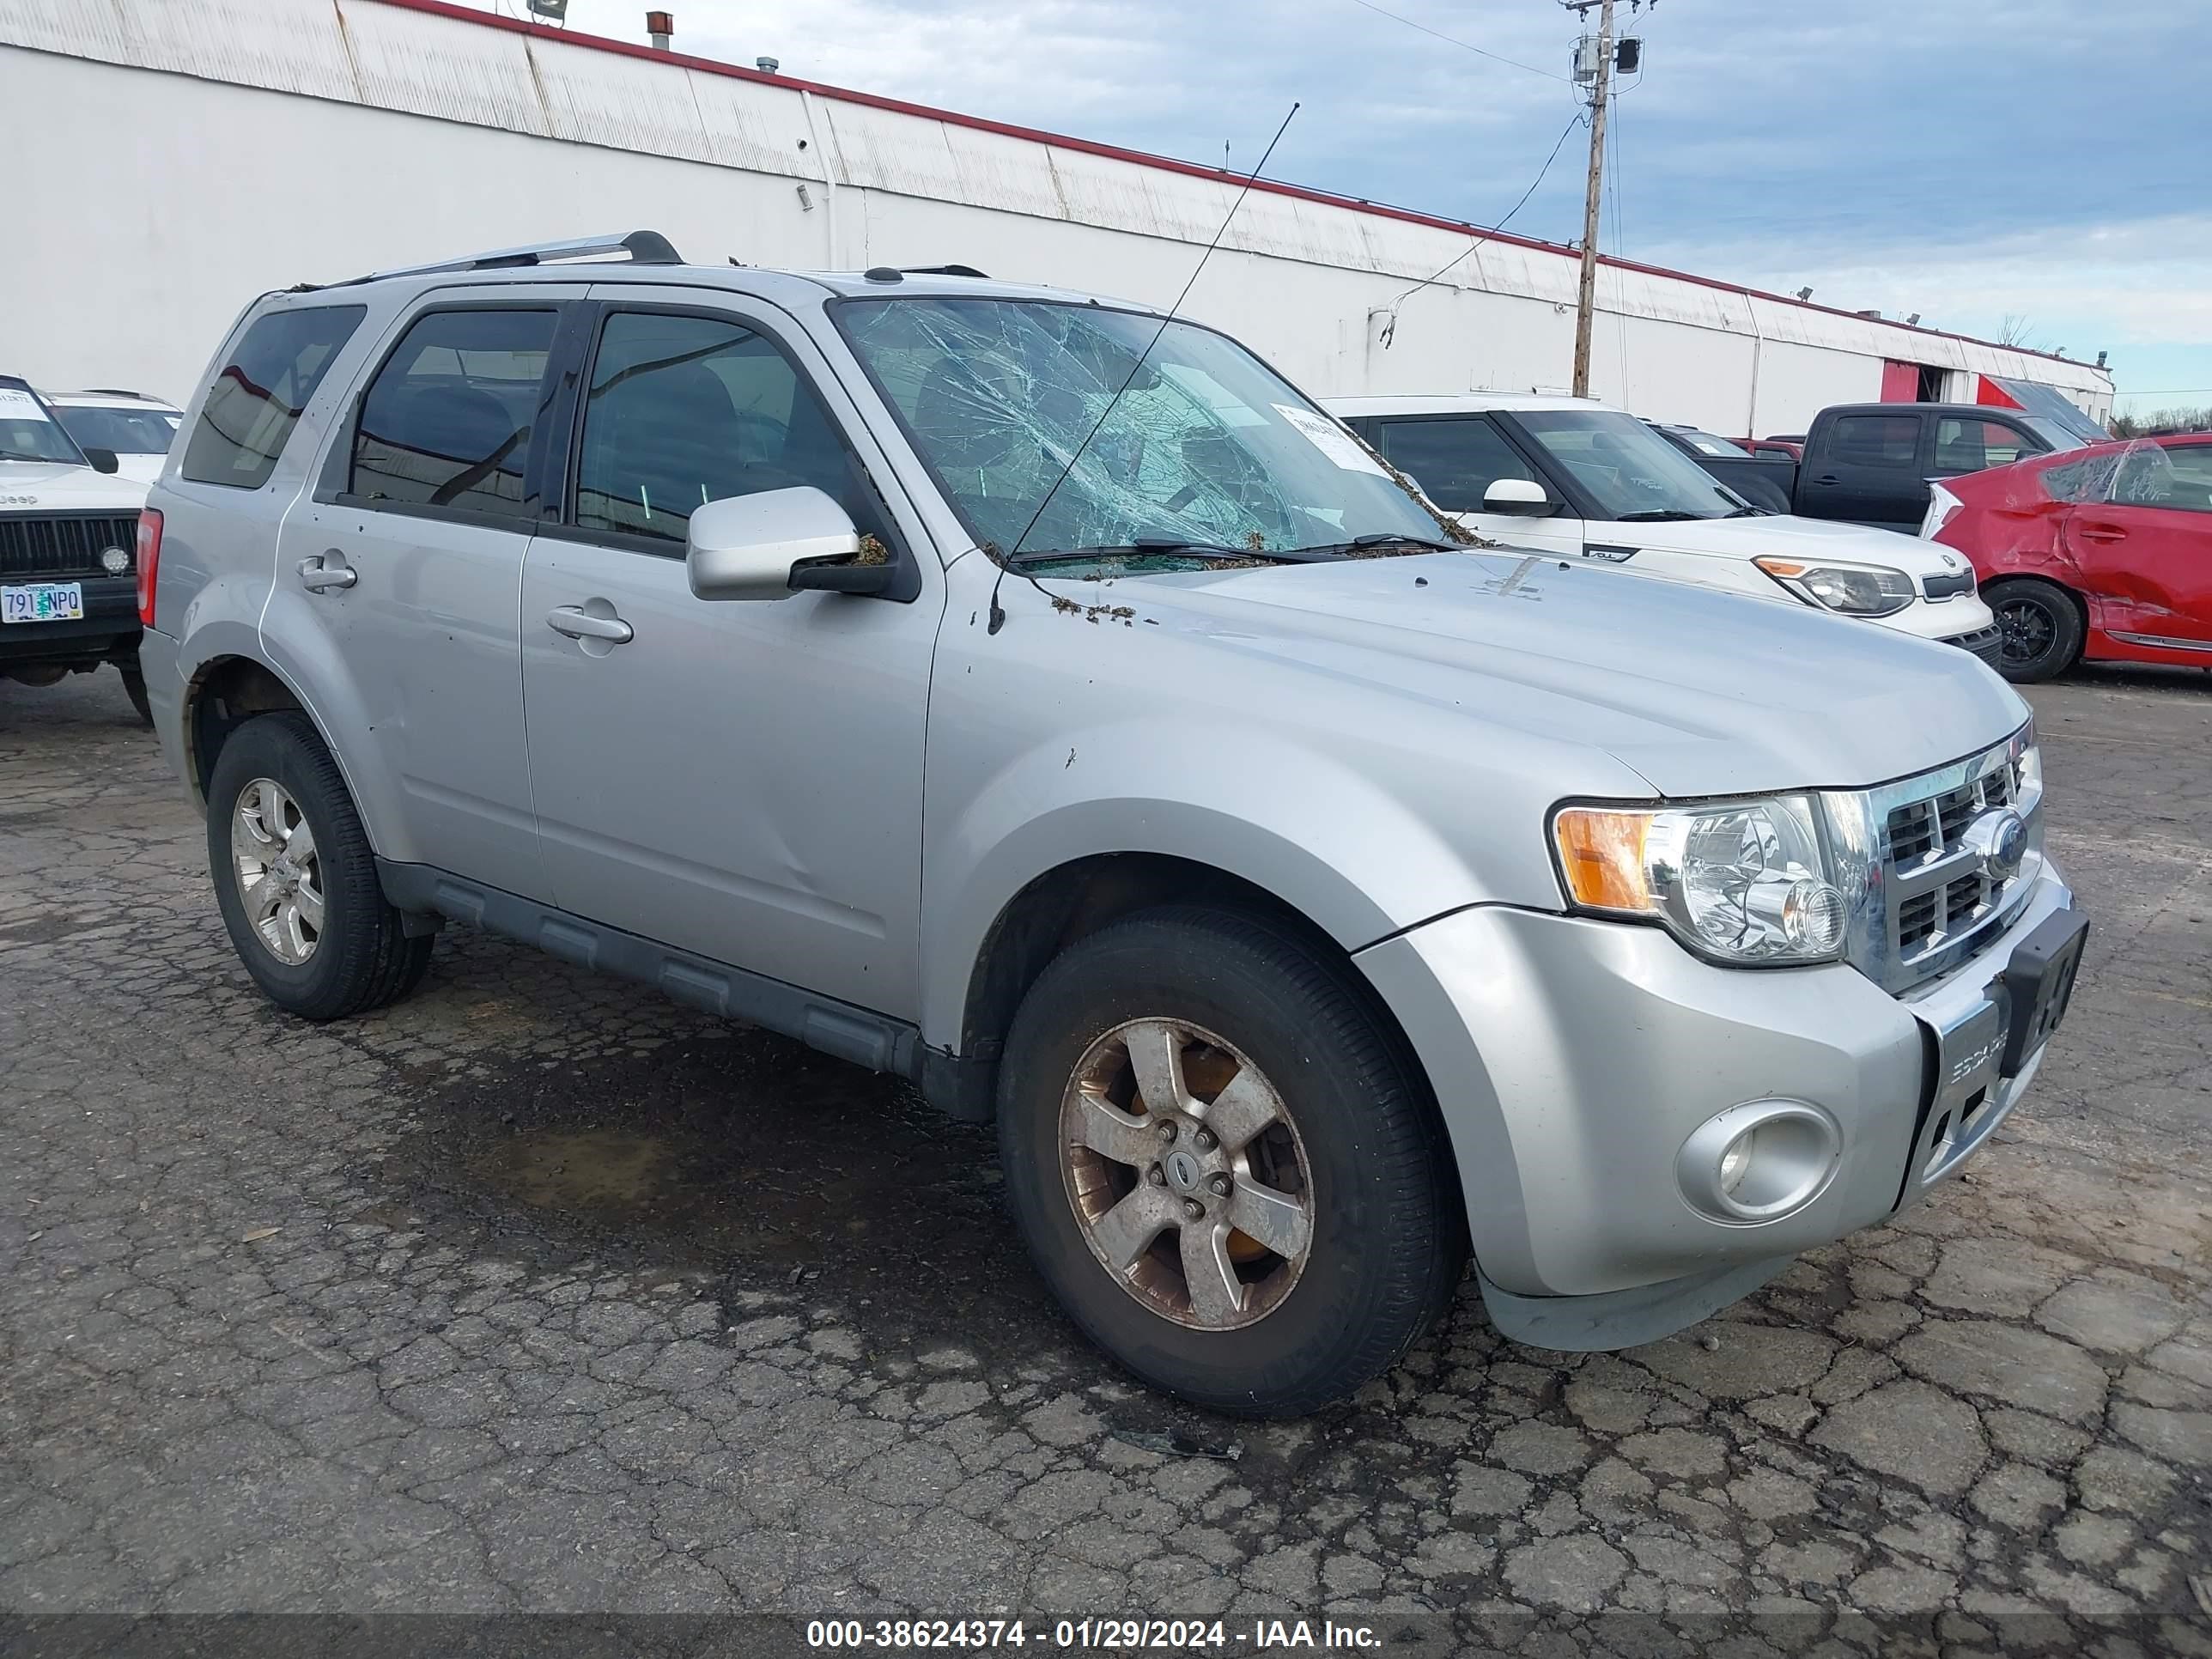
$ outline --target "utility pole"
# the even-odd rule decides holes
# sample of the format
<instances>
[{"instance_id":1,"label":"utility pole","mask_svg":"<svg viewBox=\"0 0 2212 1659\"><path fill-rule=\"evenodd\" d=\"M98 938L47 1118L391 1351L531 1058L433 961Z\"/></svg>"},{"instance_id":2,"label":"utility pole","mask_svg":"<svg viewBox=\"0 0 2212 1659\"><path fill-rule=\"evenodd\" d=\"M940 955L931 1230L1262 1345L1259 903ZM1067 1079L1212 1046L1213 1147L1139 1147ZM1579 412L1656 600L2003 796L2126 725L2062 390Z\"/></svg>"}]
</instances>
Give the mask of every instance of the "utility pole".
<instances>
[{"instance_id":1,"label":"utility pole","mask_svg":"<svg viewBox=\"0 0 2212 1659\"><path fill-rule=\"evenodd\" d=\"M1606 128L1613 54L1614 0L1595 0L1601 13L1590 96L1591 127L1571 387L1576 397L1589 397ZM1592 0L1571 6L1579 17L1585 15ZM1577 48L1577 69L1586 63L1581 47L1589 44L1586 35Z\"/></svg>"}]
</instances>

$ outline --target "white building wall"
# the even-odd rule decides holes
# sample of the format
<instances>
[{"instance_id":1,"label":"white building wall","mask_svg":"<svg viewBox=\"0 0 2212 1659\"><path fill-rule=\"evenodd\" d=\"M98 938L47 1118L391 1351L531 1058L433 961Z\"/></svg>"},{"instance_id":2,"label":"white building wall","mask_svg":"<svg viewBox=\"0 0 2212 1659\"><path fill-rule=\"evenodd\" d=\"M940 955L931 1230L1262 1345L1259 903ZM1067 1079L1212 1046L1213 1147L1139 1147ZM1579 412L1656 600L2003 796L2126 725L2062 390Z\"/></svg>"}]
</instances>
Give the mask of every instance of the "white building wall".
<instances>
[{"instance_id":1,"label":"white building wall","mask_svg":"<svg viewBox=\"0 0 2212 1659\"><path fill-rule=\"evenodd\" d=\"M965 263L1006 277L1096 290L1163 306L1174 300L1237 196L1238 185L743 74L733 76L368 0L0 0L0 100L22 158L8 179L9 257L0 258L0 368L52 386L119 384L184 400L232 317L263 289L571 234L647 227L665 232L690 259L820 268ZM1469 246L1467 231L1258 189L1248 194L1184 309L1242 337L1315 394L1561 387L1570 376L1577 261L1558 251L1504 240L1483 243L1437 285L1416 286ZM1733 433L1801 429L1820 406L1879 395L1883 356L2054 384L2099 417L2110 409L2111 380L2100 371L1654 272L1601 267L1592 389L1648 415Z\"/></svg>"}]
</instances>

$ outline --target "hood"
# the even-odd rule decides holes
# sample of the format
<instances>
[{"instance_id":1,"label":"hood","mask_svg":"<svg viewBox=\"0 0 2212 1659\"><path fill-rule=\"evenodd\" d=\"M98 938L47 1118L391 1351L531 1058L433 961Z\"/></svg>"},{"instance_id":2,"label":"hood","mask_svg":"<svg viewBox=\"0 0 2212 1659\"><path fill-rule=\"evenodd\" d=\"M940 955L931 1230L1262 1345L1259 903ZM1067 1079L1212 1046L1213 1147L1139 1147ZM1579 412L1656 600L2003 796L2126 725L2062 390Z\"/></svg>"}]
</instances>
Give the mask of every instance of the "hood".
<instances>
[{"instance_id":1,"label":"hood","mask_svg":"<svg viewBox=\"0 0 2212 1659\"><path fill-rule=\"evenodd\" d=\"M1341 684L1344 696L1377 689L1462 711L1472 720L1606 751L1668 798L1867 786L1934 768L2005 738L2028 718L2028 708L2004 682L1966 652L1821 613L1540 556L1468 552L1126 578L1111 584L1115 599L1157 623L1206 631L1215 645L1297 664ZM1086 605L1102 597L1096 584L1052 584Z\"/></svg>"},{"instance_id":2,"label":"hood","mask_svg":"<svg viewBox=\"0 0 2212 1659\"><path fill-rule=\"evenodd\" d=\"M1917 579L1961 568L1944 562L1944 550L1913 537L1891 531L1786 515L1680 521L1590 524L1585 534L1591 539L1673 550L1749 559L1770 555L1811 562L1825 558L1864 564L1881 564L1905 571Z\"/></svg>"},{"instance_id":3,"label":"hood","mask_svg":"<svg viewBox=\"0 0 2212 1659\"><path fill-rule=\"evenodd\" d=\"M166 453L119 453L117 477L148 489L158 479L167 459Z\"/></svg>"},{"instance_id":4,"label":"hood","mask_svg":"<svg viewBox=\"0 0 2212 1659\"><path fill-rule=\"evenodd\" d=\"M15 514L41 510L67 512L106 511L135 515L144 504L149 483L128 477L120 471L114 475L101 474L87 466L66 463L0 460L0 514Z\"/></svg>"}]
</instances>

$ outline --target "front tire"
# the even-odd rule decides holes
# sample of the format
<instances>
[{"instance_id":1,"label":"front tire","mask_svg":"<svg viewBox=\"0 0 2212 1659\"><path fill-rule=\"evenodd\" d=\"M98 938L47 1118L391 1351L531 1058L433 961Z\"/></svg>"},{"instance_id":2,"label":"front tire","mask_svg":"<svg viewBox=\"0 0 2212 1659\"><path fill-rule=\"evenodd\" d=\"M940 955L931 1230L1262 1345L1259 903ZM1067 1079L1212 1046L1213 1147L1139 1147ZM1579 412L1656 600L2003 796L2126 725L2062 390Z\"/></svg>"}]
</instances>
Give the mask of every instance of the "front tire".
<instances>
[{"instance_id":1,"label":"front tire","mask_svg":"<svg viewBox=\"0 0 2212 1659\"><path fill-rule=\"evenodd\" d=\"M2009 578L1989 583L1982 595L1996 616L2001 633L1999 671L2010 683L2032 684L2051 678L2072 667L2081 653L2086 626L2081 608L2072 596L2054 584L2032 578Z\"/></svg>"},{"instance_id":2,"label":"front tire","mask_svg":"<svg viewBox=\"0 0 2212 1659\"><path fill-rule=\"evenodd\" d=\"M1340 1398L1396 1361L1448 1303L1466 1261L1464 1218L1432 1100L1401 1042L1352 976L1279 924L1194 908L1142 912L1079 941L1051 963L1028 993L1013 1022L1000 1072L998 1125L1010 1206L1042 1274L1085 1334L1146 1382L1209 1409L1258 1418L1305 1413Z\"/></svg>"},{"instance_id":3,"label":"front tire","mask_svg":"<svg viewBox=\"0 0 2212 1659\"><path fill-rule=\"evenodd\" d=\"M411 990L427 969L433 939L407 936L401 914L385 899L365 831L333 759L305 714L286 712L258 716L234 730L218 754L208 789L207 845L218 904L234 948L258 988L279 1008L308 1020L326 1021L380 1007Z\"/></svg>"}]
</instances>

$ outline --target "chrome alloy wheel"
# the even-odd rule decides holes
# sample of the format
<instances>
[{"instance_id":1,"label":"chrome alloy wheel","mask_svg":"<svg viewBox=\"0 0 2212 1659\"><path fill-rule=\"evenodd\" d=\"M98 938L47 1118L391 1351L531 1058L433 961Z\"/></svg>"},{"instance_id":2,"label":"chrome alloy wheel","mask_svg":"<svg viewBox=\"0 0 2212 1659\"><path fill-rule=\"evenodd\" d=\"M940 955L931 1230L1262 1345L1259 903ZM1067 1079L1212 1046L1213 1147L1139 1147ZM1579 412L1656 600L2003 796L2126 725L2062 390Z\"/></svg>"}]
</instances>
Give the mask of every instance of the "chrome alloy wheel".
<instances>
[{"instance_id":1,"label":"chrome alloy wheel","mask_svg":"<svg viewBox=\"0 0 2212 1659\"><path fill-rule=\"evenodd\" d=\"M1128 1293L1156 1314L1192 1328L1224 1331L1253 1324L1282 1304L1307 1265L1313 1236L1313 1197L1305 1152L1280 1094L1256 1066L1220 1036L1187 1022L1150 1018L1121 1024L1093 1042L1074 1070L1063 1098L1060 1122L1064 1182L1080 1229L1093 1254Z\"/></svg>"},{"instance_id":2,"label":"chrome alloy wheel","mask_svg":"<svg viewBox=\"0 0 2212 1659\"><path fill-rule=\"evenodd\" d=\"M307 963L317 948L324 927L325 896L314 836L296 801L274 780L256 777L240 790L231 819L232 866L247 923L276 960L293 967Z\"/></svg>"}]
</instances>

